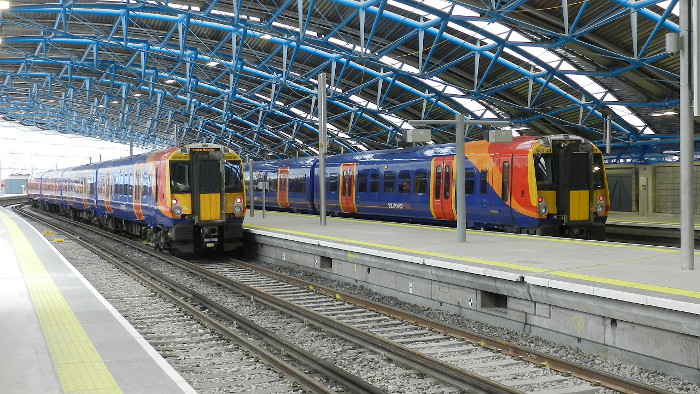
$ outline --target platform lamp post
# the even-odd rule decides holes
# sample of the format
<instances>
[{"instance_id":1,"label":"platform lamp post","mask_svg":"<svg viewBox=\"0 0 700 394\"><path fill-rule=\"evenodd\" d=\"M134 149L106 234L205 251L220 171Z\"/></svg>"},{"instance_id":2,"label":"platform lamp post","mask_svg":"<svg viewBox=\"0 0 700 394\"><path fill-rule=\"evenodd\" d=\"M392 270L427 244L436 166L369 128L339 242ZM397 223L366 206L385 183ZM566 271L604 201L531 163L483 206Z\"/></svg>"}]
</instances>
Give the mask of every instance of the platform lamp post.
<instances>
[{"instance_id":1,"label":"platform lamp post","mask_svg":"<svg viewBox=\"0 0 700 394\"><path fill-rule=\"evenodd\" d=\"M319 126L318 130L319 136L319 181L320 207L320 225L326 226L326 164L325 157L327 150L327 107L326 84L326 73L318 73L318 86L317 90L318 98L318 122Z\"/></svg>"},{"instance_id":2,"label":"platform lamp post","mask_svg":"<svg viewBox=\"0 0 700 394\"><path fill-rule=\"evenodd\" d=\"M680 53L680 153L680 212L681 232L680 236L681 250L681 270L694 270L694 178L693 174L694 148L694 116L700 116L700 51L697 43L700 38L700 30L699 21L700 5L697 0L679 0L679 34L671 33L666 33L666 53Z\"/></svg>"},{"instance_id":3,"label":"platform lamp post","mask_svg":"<svg viewBox=\"0 0 700 394\"><path fill-rule=\"evenodd\" d=\"M254 182L253 175L254 177L253 164L253 159L249 157L248 159L249 171L249 187L248 185L250 200L249 198L250 204L250 217L254 217L255 212L254 205Z\"/></svg>"},{"instance_id":4,"label":"platform lamp post","mask_svg":"<svg viewBox=\"0 0 700 394\"><path fill-rule=\"evenodd\" d=\"M456 242L466 242L466 205L465 182L465 153L464 149L465 131L466 125L508 126L512 125L511 121L503 120L477 119L466 119L464 114L459 113L455 115L455 120L409 120L409 124L414 125L455 125L455 162L454 164L456 179L455 178L457 218L457 227L456 231L457 235Z\"/></svg>"}]
</instances>

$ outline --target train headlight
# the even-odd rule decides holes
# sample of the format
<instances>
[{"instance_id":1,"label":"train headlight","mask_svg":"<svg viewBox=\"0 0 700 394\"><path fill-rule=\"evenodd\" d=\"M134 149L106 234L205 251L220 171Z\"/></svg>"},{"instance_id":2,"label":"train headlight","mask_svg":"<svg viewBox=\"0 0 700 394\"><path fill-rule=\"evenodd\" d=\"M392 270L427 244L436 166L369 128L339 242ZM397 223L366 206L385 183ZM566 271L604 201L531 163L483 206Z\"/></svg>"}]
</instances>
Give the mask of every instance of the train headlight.
<instances>
[{"instance_id":1,"label":"train headlight","mask_svg":"<svg viewBox=\"0 0 700 394\"><path fill-rule=\"evenodd\" d=\"M233 211L236 214L241 214L243 210L242 207L237 205L238 206L234 206Z\"/></svg>"},{"instance_id":2,"label":"train headlight","mask_svg":"<svg viewBox=\"0 0 700 394\"><path fill-rule=\"evenodd\" d=\"M596 204L596 213L599 215L603 215L605 211L605 200L603 195L599 195L598 200Z\"/></svg>"},{"instance_id":3,"label":"train headlight","mask_svg":"<svg viewBox=\"0 0 700 394\"><path fill-rule=\"evenodd\" d=\"M542 216L546 216L548 213L548 208L546 202L542 196L538 196L537 200L538 204L538 211L541 217Z\"/></svg>"},{"instance_id":4,"label":"train headlight","mask_svg":"<svg viewBox=\"0 0 700 394\"><path fill-rule=\"evenodd\" d=\"M172 212L174 216L181 216L183 212L182 206L178 205L174 205L172 208Z\"/></svg>"}]
</instances>

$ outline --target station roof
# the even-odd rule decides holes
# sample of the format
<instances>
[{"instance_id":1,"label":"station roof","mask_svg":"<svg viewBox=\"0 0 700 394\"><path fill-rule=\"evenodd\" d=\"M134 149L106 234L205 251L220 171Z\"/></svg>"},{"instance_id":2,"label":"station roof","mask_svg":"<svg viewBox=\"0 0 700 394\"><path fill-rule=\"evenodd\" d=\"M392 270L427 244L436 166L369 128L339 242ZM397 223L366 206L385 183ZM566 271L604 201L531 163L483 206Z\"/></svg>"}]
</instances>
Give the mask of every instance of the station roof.
<instances>
[{"instance_id":1,"label":"station roof","mask_svg":"<svg viewBox=\"0 0 700 394\"><path fill-rule=\"evenodd\" d=\"M610 118L613 145L618 155L672 149L679 139L679 55L665 52L664 34L678 32L677 1L582 0L578 1L424 0L225 0L221 1L67 0L51 3L26 1L0 2L0 54L0 115L27 125L152 148L178 143L212 142L233 146L247 159L280 158L314 155L318 152L317 83L320 72L327 76L330 153L392 148L401 143L408 119L453 119L458 112L476 119L508 119L515 134L539 135L573 133L602 145L606 119ZM453 127L433 127L432 136L434 143L455 141ZM482 139L481 127L469 128L467 139Z\"/></svg>"}]
</instances>

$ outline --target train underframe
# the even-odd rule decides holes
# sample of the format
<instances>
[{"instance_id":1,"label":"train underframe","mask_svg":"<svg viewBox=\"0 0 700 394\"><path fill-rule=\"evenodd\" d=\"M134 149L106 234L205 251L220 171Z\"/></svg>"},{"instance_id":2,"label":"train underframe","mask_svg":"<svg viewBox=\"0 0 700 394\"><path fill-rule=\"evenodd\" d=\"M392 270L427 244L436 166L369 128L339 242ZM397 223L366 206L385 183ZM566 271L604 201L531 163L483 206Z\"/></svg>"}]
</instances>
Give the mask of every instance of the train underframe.
<instances>
[{"instance_id":1,"label":"train underframe","mask_svg":"<svg viewBox=\"0 0 700 394\"><path fill-rule=\"evenodd\" d=\"M64 208L55 204L40 203L33 200L33 206L50 212L59 213L71 219L88 222L115 233L125 232L144 239L153 245L157 249L172 253L188 254L206 252L230 252L240 248L243 244L242 240L243 232L242 223L219 223L211 225L195 225L191 223L178 223L174 227L150 226L144 223L133 222L111 216L101 216L89 211L83 211L68 207Z\"/></svg>"}]
</instances>

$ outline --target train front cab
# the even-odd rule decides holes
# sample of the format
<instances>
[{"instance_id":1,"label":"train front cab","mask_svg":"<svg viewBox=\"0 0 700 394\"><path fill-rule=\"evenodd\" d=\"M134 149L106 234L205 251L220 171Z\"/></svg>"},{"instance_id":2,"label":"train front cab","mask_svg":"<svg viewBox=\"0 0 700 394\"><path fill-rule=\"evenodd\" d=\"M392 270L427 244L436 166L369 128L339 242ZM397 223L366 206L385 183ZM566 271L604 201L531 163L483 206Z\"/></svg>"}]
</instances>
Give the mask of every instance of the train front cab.
<instances>
[{"instance_id":1,"label":"train front cab","mask_svg":"<svg viewBox=\"0 0 700 394\"><path fill-rule=\"evenodd\" d=\"M537 195L538 210L542 220L541 235L560 235L579 238L603 239L605 235L605 223L609 209L609 200L601 151L582 138L566 136L551 136L542 140L533 147L532 155L538 194Z\"/></svg>"},{"instance_id":2,"label":"train front cab","mask_svg":"<svg viewBox=\"0 0 700 394\"><path fill-rule=\"evenodd\" d=\"M242 245L242 224L245 213L245 201L241 157L225 148L208 144L193 144L182 148L171 155L168 162L169 168L170 203L172 215L175 220L171 236L172 248L183 253L190 253L204 250L229 252Z\"/></svg>"}]
</instances>

